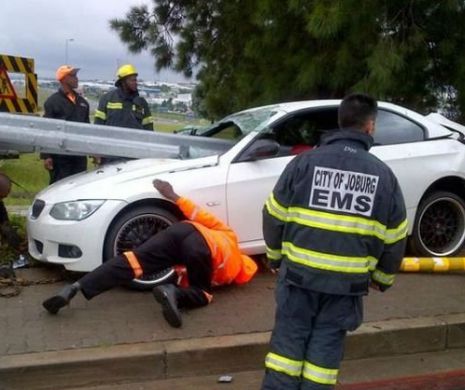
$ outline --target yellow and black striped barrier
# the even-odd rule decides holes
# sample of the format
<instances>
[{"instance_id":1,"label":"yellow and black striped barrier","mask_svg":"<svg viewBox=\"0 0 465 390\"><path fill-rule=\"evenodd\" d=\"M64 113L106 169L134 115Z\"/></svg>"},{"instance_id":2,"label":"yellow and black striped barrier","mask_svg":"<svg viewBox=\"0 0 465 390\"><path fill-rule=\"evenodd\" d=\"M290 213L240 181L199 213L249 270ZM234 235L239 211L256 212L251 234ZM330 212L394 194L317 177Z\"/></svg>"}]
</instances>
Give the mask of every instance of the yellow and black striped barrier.
<instances>
[{"instance_id":1,"label":"yellow and black striped barrier","mask_svg":"<svg viewBox=\"0 0 465 390\"><path fill-rule=\"evenodd\" d=\"M37 76L34 72L34 60L29 58L5 55L0 55L0 112L23 113L35 113L38 107L37 82ZM24 91L18 91L11 79L12 74L24 74L24 82L17 85L24 85Z\"/></svg>"},{"instance_id":2,"label":"yellow and black striped barrier","mask_svg":"<svg viewBox=\"0 0 465 390\"><path fill-rule=\"evenodd\" d=\"M405 257L401 263L400 272L436 272L440 273L449 272L465 271L465 257L426 257L422 258L414 257Z\"/></svg>"}]
</instances>

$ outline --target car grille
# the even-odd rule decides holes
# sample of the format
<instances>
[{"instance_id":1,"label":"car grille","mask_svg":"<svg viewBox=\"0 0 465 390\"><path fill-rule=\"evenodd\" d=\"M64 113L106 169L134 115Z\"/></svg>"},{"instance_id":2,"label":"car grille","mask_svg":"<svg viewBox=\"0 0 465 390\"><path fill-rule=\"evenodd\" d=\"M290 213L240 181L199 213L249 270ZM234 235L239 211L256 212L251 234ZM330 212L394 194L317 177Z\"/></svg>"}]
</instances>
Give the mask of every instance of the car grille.
<instances>
[{"instance_id":1,"label":"car grille","mask_svg":"<svg viewBox=\"0 0 465 390\"><path fill-rule=\"evenodd\" d=\"M32 207L32 218L37 219L40 214L45 206L45 202L39 199L36 199L33 204Z\"/></svg>"}]
</instances>

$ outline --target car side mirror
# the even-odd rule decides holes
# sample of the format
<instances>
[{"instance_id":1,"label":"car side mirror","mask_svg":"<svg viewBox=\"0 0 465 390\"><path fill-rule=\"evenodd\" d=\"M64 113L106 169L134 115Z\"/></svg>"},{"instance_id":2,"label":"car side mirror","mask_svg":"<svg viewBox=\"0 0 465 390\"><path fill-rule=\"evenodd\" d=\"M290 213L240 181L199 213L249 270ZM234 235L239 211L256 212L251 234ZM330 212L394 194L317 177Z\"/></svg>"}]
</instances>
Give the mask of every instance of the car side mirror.
<instances>
[{"instance_id":1,"label":"car side mirror","mask_svg":"<svg viewBox=\"0 0 465 390\"><path fill-rule=\"evenodd\" d=\"M280 148L279 143L273 140L267 139L260 139L255 141L245 153L241 159L241 161L253 161L277 156L279 152Z\"/></svg>"}]
</instances>

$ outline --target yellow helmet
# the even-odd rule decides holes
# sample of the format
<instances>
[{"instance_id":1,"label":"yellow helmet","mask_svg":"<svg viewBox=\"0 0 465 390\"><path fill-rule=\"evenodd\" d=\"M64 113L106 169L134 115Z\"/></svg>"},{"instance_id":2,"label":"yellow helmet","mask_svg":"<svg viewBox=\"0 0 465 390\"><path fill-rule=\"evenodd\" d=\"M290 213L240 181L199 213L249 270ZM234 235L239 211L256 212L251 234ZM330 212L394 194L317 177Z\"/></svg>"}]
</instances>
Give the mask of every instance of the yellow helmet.
<instances>
[{"instance_id":1,"label":"yellow helmet","mask_svg":"<svg viewBox=\"0 0 465 390\"><path fill-rule=\"evenodd\" d=\"M124 64L126 65L122 65L117 71L117 75L116 73L117 79L115 85L118 85L120 81L126 77L133 75L138 75L138 73L136 69L133 65L129 64Z\"/></svg>"}]
</instances>

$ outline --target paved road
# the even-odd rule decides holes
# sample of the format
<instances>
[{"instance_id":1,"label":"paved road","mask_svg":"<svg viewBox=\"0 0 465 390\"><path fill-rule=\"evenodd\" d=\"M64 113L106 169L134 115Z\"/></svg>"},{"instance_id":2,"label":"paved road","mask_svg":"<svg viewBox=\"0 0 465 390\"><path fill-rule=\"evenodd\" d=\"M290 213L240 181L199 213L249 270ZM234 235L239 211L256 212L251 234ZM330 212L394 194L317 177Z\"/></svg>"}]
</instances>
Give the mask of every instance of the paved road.
<instances>
[{"instance_id":1,"label":"paved road","mask_svg":"<svg viewBox=\"0 0 465 390\"><path fill-rule=\"evenodd\" d=\"M403 355L384 358L349 361L343 361L339 384L335 390L465 390L465 350L457 350L434 353L424 353L412 355ZM186 389L205 390L232 390L259 389L263 378L263 370L226 373L220 375L207 375L152 381L86 387L86 390L182 390ZM219 378L226 374L232 377L231 383L219 383Z\"/></svg>"},{"instance_id":2,"label":"paved road","mask_svg":"<svg viewBox=\"0 0 465 390\"><path fill-rule=\"evenodd\" d=\"M19 296L12 298L0 298L0 356L38 352L132 343L205 337L223 335L244 334L271 330L274 322L274 293L275 277L270 274L260 274L248 285L223 288L215 293L214 302L208 307L190 311L184 314L184 326L180 329L172 329L163 319L160 308L148 291L144 293L122 289L116 289L97 297L91 301L87 301L80 295L75 298L69 307L65 308L56 316L49 315L41 306L41 302L60 288L63 283L25 287ZM365 322L404 318L427 317L465 312L465 275L459 274L400 274L397 279L396 286L384 294L374 292L366 299L365 312ZM19 275L27 279L41 279L57 276L46 269L30 269Z\"/></svg>"}]
</instances>

